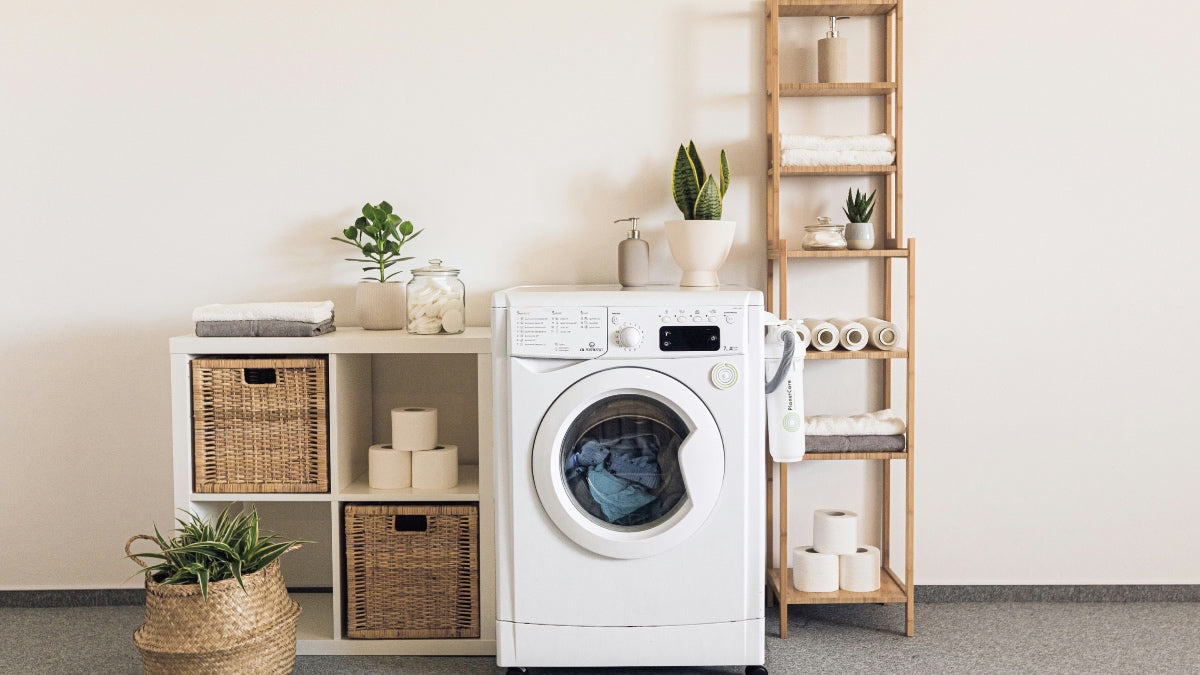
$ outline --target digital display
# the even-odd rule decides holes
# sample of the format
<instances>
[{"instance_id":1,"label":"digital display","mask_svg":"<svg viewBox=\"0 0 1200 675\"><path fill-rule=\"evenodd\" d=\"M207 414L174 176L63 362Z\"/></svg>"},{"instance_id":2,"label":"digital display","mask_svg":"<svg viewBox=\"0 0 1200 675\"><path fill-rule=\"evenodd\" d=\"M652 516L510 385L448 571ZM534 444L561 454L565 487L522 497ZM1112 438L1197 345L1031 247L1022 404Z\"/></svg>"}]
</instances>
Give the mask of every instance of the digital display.
<instances>
[{"instance_id":1,"label":"digital display","mask_svg":"<svg viewBox=\"0 0 1200 675\"><path fill-rule=\"evenodd\" d=\"M659 328L659 349L664 352L687 351L718 351L720 347L720 330L718 326L712 325L704 325L700 326L664 326Z\"/></svg>"}]
</instances>

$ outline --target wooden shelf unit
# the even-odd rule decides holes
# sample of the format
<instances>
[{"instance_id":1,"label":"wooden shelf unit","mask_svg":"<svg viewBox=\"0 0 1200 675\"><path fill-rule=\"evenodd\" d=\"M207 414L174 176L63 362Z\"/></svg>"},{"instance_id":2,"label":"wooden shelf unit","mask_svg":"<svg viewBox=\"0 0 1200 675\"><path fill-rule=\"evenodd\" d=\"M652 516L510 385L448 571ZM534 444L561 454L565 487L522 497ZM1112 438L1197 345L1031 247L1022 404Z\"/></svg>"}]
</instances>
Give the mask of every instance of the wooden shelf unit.
<instances>
[{"instance_id":1,"label":"wooden shelf unit","mask_svg":"<svg viewBox=\"0 0 1200 675\"><path fill-rule=\"evenodd\" d=\"M860 0L836 2L816 0L766 0L766 123L768 154L766 197L767 280L766 309L788 318L788 268L790 260L874 259L885 267L881 287L884 320L905 319L901 327L907 338L905 348L893 351L866 350L856 351L805 352L805 360L881 360L883 370L882 389L884 407L892 407L893 368L902 372L905 392L906 450L899 452L810 453L803 461L878 461L881 467L880 512L881 588L873 593L803 593L794 587L788 563L788 464L768 461L767 482L768 600L779 604L781 637L787 638L787 609L789 605L827 603L903 603L905 607L904 635L914 635L913 561L915 422L914 386L916 241L905 237L902 218L903 176L903 1ZM782 166L780 102L785 97L835 97L862 96L881 101L886 108L884 132L894 136L896 145L895 164L888 166ZM883 226L882 248L865 251L807 251L790 248L781 231L780 194L784 177L803 178L823 176L878 176L885 182L881 192L888 208L875 211ZM824 16L877 16L887 23L884 32L884 82L822 83L781 83L779 65L780 18ZM892 480L894 462L902 462L905 480L903 516L904 530L903 578L891 570L893 508ZM905 306L894 313L893 298L902 279L907 297ZM790 231L799 231L799 223L788 223ZM903 263L903 277L896 271L895 264ZM777 542L774 534L777 517L779 533ZM803 462L790 470L803 470Z\"/></svg>"},{"instance_id":2,"label":"wooden shelf unit","mask_svg":"<svg viewBox=\"0 0 1200 675\"><path fill-rule=\"evenodd\" d=\"M290 594L302 606L297 635L297 654L422 655L495 655L496 597L492 433L491 337L489 328L468 327L462 335L419 336L400 331L367 331L339 326L333 333L307 338L203 338L188 334L170 339L172 402L174 503L177 508L208 514L234 502L256 505L263 514L264 527L315 542L282 559L286 580L306 590ZM197 493L193 491L191 361L198 356L217 355L322 355L328 359L327 377L329 493L217 494ZM343 542L341 521L344 504L366 502L474 503L479 505L479 587L480 637L459 639L348 639L344 634ZM409 405L433 405L439 408L439 439L460 446L458 485L444 490L377 490L369 487L366 475L368 446L390 440L390 408ZM295 531L273 524L282 519L307 530ZM413 376L413 368L436 372L436 377Z\"/></svg>"}]
</instances>

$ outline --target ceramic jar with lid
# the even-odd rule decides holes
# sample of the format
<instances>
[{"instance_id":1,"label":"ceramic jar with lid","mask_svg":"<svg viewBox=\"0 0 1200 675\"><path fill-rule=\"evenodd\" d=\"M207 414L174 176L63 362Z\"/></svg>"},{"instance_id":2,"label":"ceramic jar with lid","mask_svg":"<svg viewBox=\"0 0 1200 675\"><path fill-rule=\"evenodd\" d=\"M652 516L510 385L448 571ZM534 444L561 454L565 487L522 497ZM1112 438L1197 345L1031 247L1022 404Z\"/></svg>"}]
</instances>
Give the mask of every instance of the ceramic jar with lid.
<instances>
[{"instance_id":1,"label":"ceramic jar with lid","mask_svg":"<svg viewBox=\"0 0 1200 675\"><path fill-rule=\"evenodd\" d=\"M465 326L465 288L458 276L460 270L443 266L441 259L431 259L428 266L412 270L413 277L407 286L407 328L409 333L427 335L443 333L448 334L463 333Z\"/></svg>"}]
</instances>

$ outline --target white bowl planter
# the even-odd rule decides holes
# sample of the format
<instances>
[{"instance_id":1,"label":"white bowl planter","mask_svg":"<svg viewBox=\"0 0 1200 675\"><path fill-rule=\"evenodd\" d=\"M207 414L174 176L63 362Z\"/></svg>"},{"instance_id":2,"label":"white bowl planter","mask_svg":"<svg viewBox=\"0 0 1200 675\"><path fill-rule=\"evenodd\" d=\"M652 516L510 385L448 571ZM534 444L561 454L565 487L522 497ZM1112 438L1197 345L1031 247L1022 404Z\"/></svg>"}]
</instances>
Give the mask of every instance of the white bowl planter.
<instances>
[{"instance_id":1,"label":"white bowl planter","mask_svg":"<svg viewBox=\"0 0 1200 675\"><path fill-rule=\"evenodd\" d=\"M736 221L692 220L666 221L665 226L669 248L675 262L683 271L679 286L690 287L714 287L719 285L717 272L725 261L732 245L736 227Z\"/></svg>"},{"instance_id":2,"label":"white bowl planter","mask_svg":"<svg viewBox=\"0 0 1200 675\"><path fill-rule=\"evenodd\" d=\"M360 325L366 330L396 330L405 328L405 285L401 282L360 281L356 288L356 307Z\"/></svg>"}]
</instances>

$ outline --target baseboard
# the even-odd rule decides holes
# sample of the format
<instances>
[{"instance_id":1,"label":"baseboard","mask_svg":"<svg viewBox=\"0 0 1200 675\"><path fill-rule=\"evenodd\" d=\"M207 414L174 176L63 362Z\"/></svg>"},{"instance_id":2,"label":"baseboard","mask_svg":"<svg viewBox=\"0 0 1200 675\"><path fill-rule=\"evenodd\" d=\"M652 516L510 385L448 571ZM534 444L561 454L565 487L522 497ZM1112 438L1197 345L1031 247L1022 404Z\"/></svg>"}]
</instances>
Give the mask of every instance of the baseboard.
<instances>
[{"instance_id":1,"label":"baseboard","mask_svg":"<svg viewBox=\"0 0 1200 675\"><path fill-rule=\"evenodd\" d=\"M17 607L35 608L145 605L145 589L79 589L77 590L36 590L0 591L0 607L12 608ZM295 587L287 590L298 593L315 592L331 593L332 589L328 587Z\"/></svg>"},{"instance_id":2,"label":"baseboard","mask_svg":"<svg viewBox=\"0 0 1200 675\"><path fill-rule=\"evenodd\" d=\"M919 603L1012 602L1194 602L1200 601L1200 585L1188 584L1137 584L1097 585L915 585L915 601Z\"/></svg>"}]
</instances>

